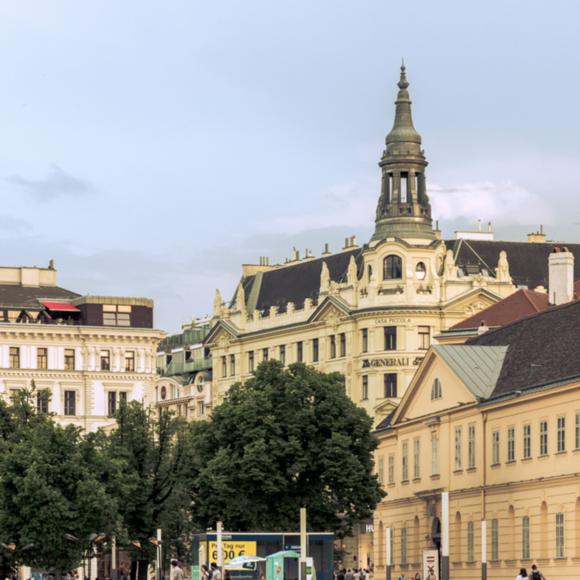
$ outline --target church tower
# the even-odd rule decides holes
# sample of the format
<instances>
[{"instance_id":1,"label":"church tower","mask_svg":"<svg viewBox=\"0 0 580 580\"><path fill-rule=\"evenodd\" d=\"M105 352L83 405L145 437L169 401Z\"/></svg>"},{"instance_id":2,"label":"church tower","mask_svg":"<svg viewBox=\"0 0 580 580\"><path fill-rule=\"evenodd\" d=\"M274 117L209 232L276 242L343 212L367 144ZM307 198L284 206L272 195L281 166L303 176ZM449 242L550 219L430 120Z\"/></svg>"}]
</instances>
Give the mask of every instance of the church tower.
<instances>
[{"instance_id":1,"label":"church tower","mask_svg":"<svg viewBox=\"0 0 580 580\"><path fill-rule=\"evenodd\" d=\"M379 163L382 171L382 185L376 213L376 227L371 241L376 241L391 237L432 240L436 239L432 227L431 208L426 191L425 170L428 164L421 146L421 137L412 124L411 102L408 90L409 84L406 77L406 71L404 63L401 68L394 124L392 129L386 138L386 148Z\"/></svg>"}]
</instances>

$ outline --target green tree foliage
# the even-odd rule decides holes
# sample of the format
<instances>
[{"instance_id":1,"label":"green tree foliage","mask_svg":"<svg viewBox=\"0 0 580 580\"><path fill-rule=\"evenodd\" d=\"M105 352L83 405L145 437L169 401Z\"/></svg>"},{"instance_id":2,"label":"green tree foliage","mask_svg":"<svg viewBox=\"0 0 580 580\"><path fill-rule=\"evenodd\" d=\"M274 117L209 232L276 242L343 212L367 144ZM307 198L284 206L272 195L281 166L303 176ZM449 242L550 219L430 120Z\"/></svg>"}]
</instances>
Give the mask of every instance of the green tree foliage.
<instances>
[{"instance_id":1,"label":"green tree foliage","mask_svg":"<svg viewBox=\"0 0 580 580\"><path fill-rule=\"evenodd\" d=\"M108 493L99 471L102 459L96 451L89 449L92 443L82 438L80 428L58 426L48 415L36 412L34 388L29 391L21 391L14 398L11 405L0 404L0 539L4 544L14 543L16 547L11 558L12 565L21 563L59 571L67 570L79 564L82 554L82 545L66 541L63 534L68 533L83 539L96 532L110 533L116 522L117 506L115 498ZM25 551L20 550L31 543L35 547Z\"/></svg>"},{"instance_id":2,"label":"green tree foliage","mask_svg":"<svg viewBox=\"0 0 580 580\"><path fill-rule=\"evenodd\" d=\"M112 491L119 499L120 509L119 513L123 529L121 535L125 542L137 540L141 543L141 550L133 550L134 559L153 561L155 556L154 547L147 541L154 536L157 528L162 528L164 532L164 543L166 547L180 547L179 537L187 534L189 527L188 509L190 501L187 488L190 477L190 452L185 434L185 422L165 412L159 418L139 403L133 402L128 404L123 404L117 414L117 427L104 442L109 463L120 467L122 471L121 479ZM142 572L146 571L146 566L140 566Z\"/></svg>"},{"instance_id":3,"label":"green tree foliage","mask_svg":"<svg viewBox=\"0 0 580 580\"><path fill-rule=\"evenodd\" d=\"M222 519L228 528L242 531L263 529L279 531L297 529L299 506L307 507L310 529L334 531L339 535L348 534L356 521L369 517L383 494L373 470L373 454L378 442L371 432L372 420L346 396L343 376L336 373L324 374L302 364L291 365L286 371L278 361L261 363L253 377L244 383L232 386L224 402L215 409L209 422L191 424L194 474L192 518L200 530Z\"/></svg>"}]
</instances>

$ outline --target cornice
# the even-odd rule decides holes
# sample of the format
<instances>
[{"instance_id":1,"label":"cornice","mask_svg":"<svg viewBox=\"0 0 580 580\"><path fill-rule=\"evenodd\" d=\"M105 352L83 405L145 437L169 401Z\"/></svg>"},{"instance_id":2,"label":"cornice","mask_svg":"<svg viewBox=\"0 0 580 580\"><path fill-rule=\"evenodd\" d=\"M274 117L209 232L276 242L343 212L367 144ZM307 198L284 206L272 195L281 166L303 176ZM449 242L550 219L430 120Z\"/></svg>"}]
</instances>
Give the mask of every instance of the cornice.
<instances>
[{"instance_id":1,"label":"cornice","mask_svg":"<svg viewBox=\"0 0 580 580\"><path fill-rule=\"evenodd\" d=\"M0 369L0 379L61 380L82 380L86 379L107 380L128 380L132 381L155 380L157 376L155 373L104 373L100 371L70 371L43 369Z\"/></svg>"}]
</instances>

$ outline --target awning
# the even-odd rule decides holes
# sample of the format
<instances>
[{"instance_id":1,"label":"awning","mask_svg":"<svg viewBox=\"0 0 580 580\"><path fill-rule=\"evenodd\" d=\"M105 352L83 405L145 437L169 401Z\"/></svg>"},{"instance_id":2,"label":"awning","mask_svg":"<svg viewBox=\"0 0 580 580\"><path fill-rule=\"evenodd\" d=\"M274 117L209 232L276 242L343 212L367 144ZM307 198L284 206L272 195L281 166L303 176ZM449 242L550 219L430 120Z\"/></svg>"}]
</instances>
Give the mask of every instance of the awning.
<instances>
[{"instance_id":1,"label":"awning","mask_svg":"<svg viewBox=\"0 0 580 580\"><path fill-rule=\"evenodd\" d=\"M49 310L53 311L74 312L81 312L75 305L69 303L61 302L44 301L40 301L42 305L46 307Z\"/></svg>"}]
</instances>

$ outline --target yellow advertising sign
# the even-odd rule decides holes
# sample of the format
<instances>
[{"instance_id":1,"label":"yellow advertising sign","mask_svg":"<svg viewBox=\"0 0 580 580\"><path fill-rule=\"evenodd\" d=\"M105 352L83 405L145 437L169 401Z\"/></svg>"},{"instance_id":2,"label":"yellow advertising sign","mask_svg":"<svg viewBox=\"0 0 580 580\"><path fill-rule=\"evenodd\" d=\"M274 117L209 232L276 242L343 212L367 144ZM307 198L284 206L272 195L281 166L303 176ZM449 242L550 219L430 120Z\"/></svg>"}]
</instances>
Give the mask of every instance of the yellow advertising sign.
<instances>
[{"instance_id":1,"label":"yellow advertising sign","mask_svg":"<svg viewBox=\"0 0 580 580\"><path fill-rule=\"evenodd\" d=\"M222 541L223 559L223 563L227 564L233 559L240 556L257 556L257 541ZM217 563L217 542L212 540L209 544L209 563L213 562Z\"/></svg>"}]
</instances>

